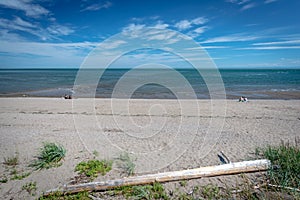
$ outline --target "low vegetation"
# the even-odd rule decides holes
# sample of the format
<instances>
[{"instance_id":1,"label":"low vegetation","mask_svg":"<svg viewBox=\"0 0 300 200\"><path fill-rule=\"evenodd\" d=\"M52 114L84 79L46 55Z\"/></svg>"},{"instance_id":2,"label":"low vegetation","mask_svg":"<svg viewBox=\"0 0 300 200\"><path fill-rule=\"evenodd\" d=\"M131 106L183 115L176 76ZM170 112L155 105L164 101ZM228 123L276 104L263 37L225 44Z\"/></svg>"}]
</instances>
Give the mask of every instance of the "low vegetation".
<instances>
[{"instance_id":1,"label":"low vegetation","mask_svg":"<svg viewBox=\"0 0 300 200\"><path fill-rule=\"evenodd\" d=\"M124 153L120 155L117 159L117 161L119 168L121 168L123 171L127 176L130 176L134 174L135 166L135 165L132 158L130 157L128 153Z\"/></svg>"},{"instance_id":2,"label":"low vegetation","mask_svg":"<svg viewBox=\"0 0 300 200\"><path fill-rule=\"evenodd\" d=\"M89 193L87 192L82 192L75 194L69 195L65 195L59 192L57 192L53 194L46 197L42 196L38 199L41 200L90 200L93 198L89 197Z\"/></svg>"},{"instance_id":3,"label":"low vegetation","mask_svg":"<svg viewBox=\"0 0 300 200\"><path fill-rule=\"evenodd\" d=\"M24 172L26 173L18 174L17 173L12 176L11 180L21 180L29 176L30 174L30 172Z\"/></svg>"},{"instance_id":4,"label":"low vegetation","mask_svg":"<svg viewBox=\"0 0 300 200\"><path fill-rule=\"evenodd\" d=\"M33 161L30 165L30 167L33 167L38 170L41 169L45 168L47 169L53 167L57 167L61 165L62 164L61 162L64 157L65 157L66 151L64 147L60 145L53 143L45 143L44 142L43 147L40 148L39 155L38 155L36 160Z\"/></svg>"},{"instance_id":5,"label":"low vegetation","mask_svg":"<svg viewBox=\"0 0 300 200\"><path fill-rule=\"evenodd\" d=\"M80 173L78 174L83 174L88 177L92 180L96 178L98 175L99 174L104 175L112 169L112 163L114 162L107 160L90 160L86 162L81 162L76 166L75 171L77 171Z\"/></svg>"},{"instance_id":6,"label":"low vegetation","mask_svg":"<svg viewBox=\"0 0 300 200\"><path fill-rule=\"evenodd\" d=\"M152 185L134 186L129 186L121 187L111 191L110 195L122 195L126 197L126 198L139 199L170 199L164 188L162 184L158 183L153 183Z\"/></svg>"},{"instance_id":7,"label":"low vegetation","mask_svg":"<svg viewBox=\"0 0 300 200\"><path fill-rule=\"evenodd\" d=\"M35 193L37 189L36 182L28 182L30 183L25 183L27 184L23 185L22 189L27 191L29 194L34 195L35 195Z\"/></svg>"},{"instance_id":8,"label":"low vegetation","mask_svg":"<svg viewBox=\"0 0 300 200\"><path fill-rule=\"evenodd\" d=\"M9 166L17 166L19 162L18 155L14 155L16 156L8 157L4 158L4 160L3 164Z\"/></svg>"},{"instance_id":9,"label":"low vegetation","mask_svg":"<svg viewBox=\"0 0 300 200\"><path fill-rule=\"evenodd\" d=\"M265 149L262 150L263 155L268 159L269 159L274 167L268 171L268 176L271 184L279 185L283 187L287 187L300 188L300 148L296 146L292 146L287 143L288 144L282 144L281 146L277 147L272 147L270 146Z\"/></svg>"},{"instance_id":10,"label":"low vegetation","mask_svg":"<svg viewBox=\"0 0 300 200\"><path fill-rule=\"evenodd\" d=\"M72 195L63 196L62 194L55 194L46 198L44 197L39 199L92 199L91 194L101 198L114 198L116 195L118 198L135 199L178 199L182 200L203 199L288 199L300 199L300 194L299 190L300 186L300 178L299 174L300 168L300 151L297 141L295 146L293 146L288 143L283 143L279 146L269 146L265 148L256 149L255 153L260 158L265 158L270 160L273 167L266 173L261 175L259 179L253 179L243 174L238 175L239 178L236 186L227 186L226 183L221 187L217 185L211 184L204 186L195 186L187 192L186 190L189 183L185 180L177 182L181 186L172 191L167 191L162 183L154 183L149 185L135 186L126 186L100 193L91 193L85 192ZM112 167L112 161L102 160L90 160L86 162L81 162L77 165L75 170L88 177L92 180L100 174L105 175ZM121 168L129 175L133 174L134 168L135 166L128 154L121 154L118 158L118 164L122 164Z\"/></svg>"}]
</instances>

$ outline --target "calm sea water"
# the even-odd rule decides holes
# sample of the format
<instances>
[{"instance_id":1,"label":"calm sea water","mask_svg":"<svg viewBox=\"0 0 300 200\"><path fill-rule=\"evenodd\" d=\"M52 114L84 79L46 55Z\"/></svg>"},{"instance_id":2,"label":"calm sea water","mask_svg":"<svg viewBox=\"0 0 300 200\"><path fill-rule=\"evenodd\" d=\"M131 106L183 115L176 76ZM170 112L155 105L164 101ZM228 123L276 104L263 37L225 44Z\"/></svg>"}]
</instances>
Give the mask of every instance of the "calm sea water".
<instances>
[{"instance_id":1,"label":"calm sea water","mask_svg":"<svg viewBox=\"0 0 300 200\"><path fill-rule=\"evenodd\" d=\"M220 71L226 91L227 98L236 98L243 95L251 98L266 99L270 98L274 99L300 99L300 69L276 70L242 70L224 69ZM56 69L44 70L0 70L0 96L32 96L59 97L68 94L73 94L74 81L77 74L77 70L73 69L68 70L64 69ZM105 71L97 87L96 97L103 98L107 98L111 97L112 92L117 82L129 69L111 69ZM163 99L176 98L174 94L168 88L155 84L147 84L137 89L133 94L132 98L158 98ZM190 83L198 98L210 98L208 90L203 79L196 70L186 69L179 69L178 72ZM163 70L142 69L139 73L152 75L154 74L162 76L166 79L170 78L167 74L163 74ZM129 78L133 81L141 78L139 75L134 75ZM178 82L179 91L181 83Z\"/></svg>"}]
</instances>

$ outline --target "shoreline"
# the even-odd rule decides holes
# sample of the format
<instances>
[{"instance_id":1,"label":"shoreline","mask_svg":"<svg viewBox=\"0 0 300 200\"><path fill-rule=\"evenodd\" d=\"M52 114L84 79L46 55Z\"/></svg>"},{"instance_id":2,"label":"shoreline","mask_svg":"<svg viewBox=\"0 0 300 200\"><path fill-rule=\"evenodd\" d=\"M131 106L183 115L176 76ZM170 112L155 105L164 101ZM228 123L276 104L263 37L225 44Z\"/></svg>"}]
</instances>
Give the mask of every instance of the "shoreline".
<instances>
[{"instance_id":1,"label":"shoreline","mask_svg":"<svg viewBox=\"0 0 300 200\"><path fill-rule=\"evenodd\" d=\"M234 95L229 93L226 94L226 99L229 100L233 100L237 99L241 96L245 96L250 100L300 100L300 91L266 91L262 92L260 91L256 91L256 95L253 96L254 91L250 92L249 91L245 92L240 92ZM25 93L14 93L12 94L0 94L0 98L63 98L64 95L59 96L57 95L29 95ZM131 99L147 99L176 100L176 98L161 98L158 96L160 95L156 96L138 97L131 97ZM95 99L109 99L112 97L102 96L96 96ZM197 100L210 100L210 96L206 96L208 97L197 98ZM121 97L116 97L118 98L113 98L116 99L125 99ZM80 98L91 98L89 97L77 97ZM76 97L77 99L76 95L68 94ZM187 99L189 98L185 98L182 100Z\"/></svg>"}]
</instances>

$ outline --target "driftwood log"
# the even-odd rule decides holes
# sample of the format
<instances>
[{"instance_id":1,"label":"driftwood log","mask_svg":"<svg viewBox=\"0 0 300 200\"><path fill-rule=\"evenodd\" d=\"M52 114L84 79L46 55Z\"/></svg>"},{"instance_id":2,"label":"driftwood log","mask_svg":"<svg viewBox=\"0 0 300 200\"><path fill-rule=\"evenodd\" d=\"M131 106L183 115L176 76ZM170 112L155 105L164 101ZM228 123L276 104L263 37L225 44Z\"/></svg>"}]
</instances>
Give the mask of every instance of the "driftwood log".
<instances>
[{"instance_id":1,"label":"driftwood log","mask_svg":"<svg viewBox=\"0 0 300 200\"><path fill-rule=\"evenodd\" d=\"M149 184L156 182L166 182L184 180L200 178L205 177L210 177L224 175L262 171L266 171L271 165L270 161L265 159L261 159L263 160L246 161L226 164L214 166L204 167L179 171L167 172L137 176L123 178L121 179L111 180L100 182L94 182L86 183L75 185L66 185L63 187L47 191L44 194L44 196L48 196L53 193L58 192L65 194L69 194L76 193L84 191L100 191L117 188L117 187L138 185Z\"/></svg>"}]
</instances>

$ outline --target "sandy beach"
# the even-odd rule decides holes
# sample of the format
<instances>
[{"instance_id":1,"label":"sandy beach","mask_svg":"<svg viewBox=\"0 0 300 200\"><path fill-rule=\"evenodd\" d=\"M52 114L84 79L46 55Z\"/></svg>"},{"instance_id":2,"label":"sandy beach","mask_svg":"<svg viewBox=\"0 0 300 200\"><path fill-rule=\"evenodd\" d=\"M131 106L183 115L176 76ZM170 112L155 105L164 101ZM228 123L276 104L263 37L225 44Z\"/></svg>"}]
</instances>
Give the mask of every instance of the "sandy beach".
<instances>
[{"instance_id":1,"label":"sandy beach","mask_svg":"<svg viewBox=\"0 0 300 200\"><path fill-rule=\"evenodd\" d=\"M0 183L0 195L2 199L36 199L21 188L24 184L31 181L37 181L37 195L47 190L61 186L71 181L77 174L74 170L75 166L81 161L93 158L93 150L98 152L97 158L113 159L126 150L135 158L136 174L142 174L200 167L221 164L217 155L222 150L233 162L251 159L256 147L264 147L268 145L278 145L281 141L294 143L295 137L299 136L300 124L300 100L251 100L247 103L243 103L232 100L220 101L198 100L196 101L186 100L179 102L175 100L124 100L98 99L94 100L84 99L67 100L56 98L0 98L0 132L1 136L0 147L0 175L9 177L10 169L1 162L6 158L13 156L17 153L20 162L16 169L20 172L32 172L29 176L21 180L10 180L6 183ZM61 167L35 171L28 166L37 154L43 142L53 142L61 144L66 148L67 154ZM113 169L105 176L99 176L96 180L105 180L124 176L114 164ZM206 179L200 179L188 184L205 183L212 180ZM174 183L169 183L168 187L172 188ZM219 178L212 181L219 182Z\"/></svg>"}]
</instances>

